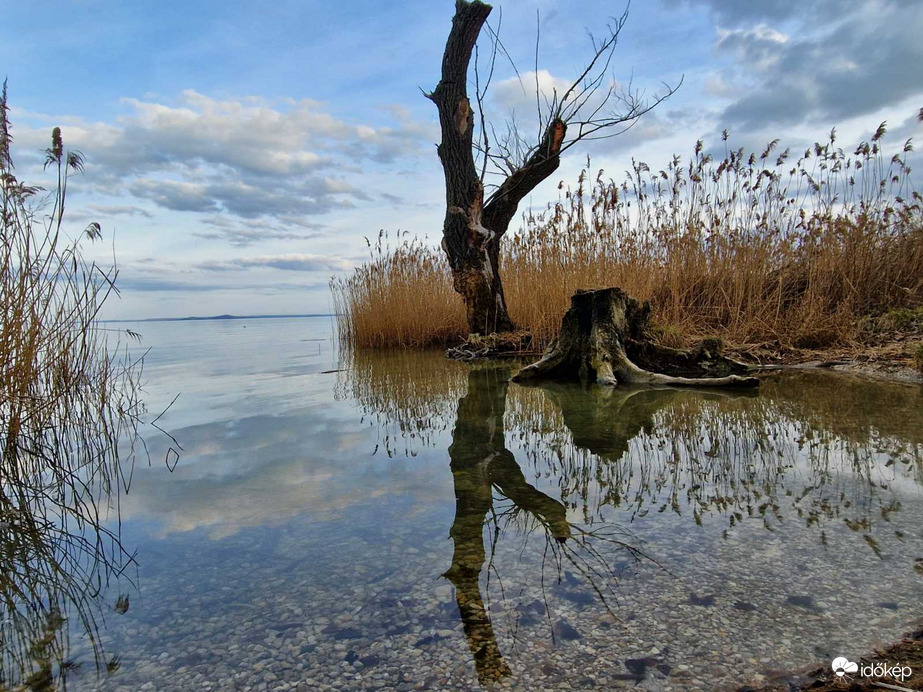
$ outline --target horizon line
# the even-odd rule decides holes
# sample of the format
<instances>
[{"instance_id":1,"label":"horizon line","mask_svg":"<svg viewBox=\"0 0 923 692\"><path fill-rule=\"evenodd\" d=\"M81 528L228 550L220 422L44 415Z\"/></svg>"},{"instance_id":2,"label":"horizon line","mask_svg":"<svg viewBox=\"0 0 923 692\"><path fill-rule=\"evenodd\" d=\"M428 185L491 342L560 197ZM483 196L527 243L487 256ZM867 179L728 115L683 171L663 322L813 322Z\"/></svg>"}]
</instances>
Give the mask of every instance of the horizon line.
<instances>
[{"instance_id":1,"label":"horizon line","mask_svg":"<svg viewBox=\"0 0 923 692\"><path fill-rule=\"evenodd\" d=\"M337 313L301 313L297 314L272 314L250 315L238 315L226 314L206 316L164 317L124 319L110 319L98 320L101 323L157 322L164 321L197 321L220 320L263 319L297 318L312 317L335 317Z\"/></svg>"}]
</instances>

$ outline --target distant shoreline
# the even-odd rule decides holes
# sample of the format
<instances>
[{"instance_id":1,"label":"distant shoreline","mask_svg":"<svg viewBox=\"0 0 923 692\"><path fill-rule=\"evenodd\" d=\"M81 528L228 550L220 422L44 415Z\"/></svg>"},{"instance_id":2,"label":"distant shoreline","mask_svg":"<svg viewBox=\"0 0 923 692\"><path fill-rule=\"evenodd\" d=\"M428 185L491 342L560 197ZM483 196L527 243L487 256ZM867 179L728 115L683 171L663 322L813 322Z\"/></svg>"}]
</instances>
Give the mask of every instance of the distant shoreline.
<instances>
[{"instance_id":1,"label":"distant shoreline","mask_svg":"<svg viewBox=\"0 0 923 692\"><path fill-rule=\"evenodd\" d=\"M231 315L227 314L212 316L196 316L167 318L123 319L118 319L100 320L101 323L120 323L153 322L194 321L231 320L256 319L270 319L293 318L318 317L335 317L335 314L318 313L316 314L288 314L256 315Z\"/></svg>"}]
</instances>

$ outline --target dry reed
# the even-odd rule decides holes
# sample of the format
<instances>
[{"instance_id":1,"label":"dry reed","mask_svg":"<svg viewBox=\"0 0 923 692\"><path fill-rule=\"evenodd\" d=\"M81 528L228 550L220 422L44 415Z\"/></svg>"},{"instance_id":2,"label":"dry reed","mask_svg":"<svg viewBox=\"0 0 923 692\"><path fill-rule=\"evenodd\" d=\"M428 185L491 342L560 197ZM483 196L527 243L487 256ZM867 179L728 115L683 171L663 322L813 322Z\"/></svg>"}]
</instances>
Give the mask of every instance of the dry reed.
<instances>
[{"instance_id":1,"label":"dry reed","mask_svg":"<svg viewBox=\"0 0 923 692\"><path fill-rule=\"evenodd\" d=\"M36 202L42 190L19 181L14 174L5 82L0 99L0 260L0 311L0 621L0 690L24 683L31 689L51 689L65 678L72 663L67 660L68 629L79 623L89 635L98 668L102 669L102 652L94 632L103 607L96 602L112 575L119 576L132 561L119 542L118 517L119 490L127 487L136 451L145 450L139 432L144 408L140 398L141 363L109 341L96 316L114 287L116 268L106 270L82 257L81 242L100 238L100 224L89 224L76 239L67 237L64 220L69 175L82 169L82 155L65 150L59 127L53 130L51 147L46 150L46 164L58 177L44 205ZM117 666L117 659L109 659L106 668Z\"/></svg>"},{"instance_id":2,"label":"dry reed","mask_svg":"<svg viewBox=\"0 0 923 692\"><path fill-rule=\"evenodd\" d=\"M589 160L573 189L560 184L559 200L542 212L524 214L522 229L503 239L501 268L509 310L518 327L531 331L539 347L551 341L575 289L618 285L632 295L652 302L662 341L682 342L684 336L717 335L734 344L774 341L809 348L854 342L862 337L861 322L866 316L923 305L923 218L920 195L912 188L906 154L913 150L909 140L891 157L882 148L885 124L849 154L838 148L835 131L794 160L789 149L777 154L775 140L759 155L728 148L719 160L706 153L699 141L687 165L676 155L662 171L635 160L621 182L590 174ZM416 239L400 241L392 248L384 231L372 249L372 259L349 276L330 282L343 342L354 347L419 347L461 340L468 335L461 300L452 290L451 275L442 252Z\"/></svg>"}]
</instances>

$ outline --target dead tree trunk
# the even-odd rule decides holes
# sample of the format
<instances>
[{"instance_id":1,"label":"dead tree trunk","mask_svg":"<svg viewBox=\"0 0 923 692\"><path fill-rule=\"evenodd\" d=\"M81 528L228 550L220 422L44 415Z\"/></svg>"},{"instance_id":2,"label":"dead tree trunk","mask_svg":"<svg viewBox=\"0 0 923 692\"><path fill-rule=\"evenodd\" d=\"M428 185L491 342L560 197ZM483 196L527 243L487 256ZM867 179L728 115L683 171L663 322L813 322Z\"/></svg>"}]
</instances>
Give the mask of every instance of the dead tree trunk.
<instances>
[{"instance_id":1,"label":"dead tree trunk","mask_svg":"<svg viewBox=\"0 0 923 692\"><path fill-rule=\"evenodd\" d=\"M570 308L563 318L559 337L549 345L541 360L522 369L513 377L513 381L522 382L541 380L587 380L613 386L619 383L691 386L753 387L759 385L759 379L741 375L750 371L749 366L722 356L718 340L705 340L692 350L671 349L654 344L647 336L650 307L648 303L641 304L617 287L590 291L578 291L572 296Z\"/></svg>"},{"instance_id":2,"label":"dead tree trunk","mask_svg":"<svg viewBox=\"0 0 923 692\"><path fill-rule=\"evenodd\" d=\"M483 183L476 169L473 150L474 114L467 92L467 75L473 48L492 7L478 0L457 0L455 14L445 48L440 82L432 93L427 95L438 107L442 139L437 151L443 167L446 187L446 213L444 221L442 246L448 256L455 291L464 298L469 332L485 335L494 332L512 331L513 324L509 316L500 276L500 242L517 210L519 202L558 167L566 126L562 119L556 117L548 123L542 142L517 169L508 176L485 204Z\"/></svg>"}]
</instances>

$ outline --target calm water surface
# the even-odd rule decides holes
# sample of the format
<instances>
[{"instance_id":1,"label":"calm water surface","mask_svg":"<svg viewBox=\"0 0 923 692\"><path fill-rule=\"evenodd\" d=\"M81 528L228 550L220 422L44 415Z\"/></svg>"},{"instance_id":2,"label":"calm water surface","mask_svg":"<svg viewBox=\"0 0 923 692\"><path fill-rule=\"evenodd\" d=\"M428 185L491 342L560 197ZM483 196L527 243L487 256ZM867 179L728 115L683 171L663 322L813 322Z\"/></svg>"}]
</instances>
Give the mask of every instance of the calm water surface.
<instances>
[{"instance_id":1,"label":"calm water surface","mask_svg":"<svg viewBox=\"0 0 923 692\"><path fill-rule=\"evenodd\" d=\"M238 321L150 323L137 326L151 350L145 370L152 410L181 395L159 422L184 448L172 473L161 460L168 441L150 438L153 463L137 465L121 503L122 543L137 562L99 596L100 618L90 627L74 618L68 658L83 665L66 674L69 688L131 690L358 689L720 689L764 682L780 671L827 664L837 655L854 660L875 645L897 637L923 614L923 401L922 390L839 377L795 375L766 378L758 394L565 387L527 388L507 383L508 369L452 363L437 354L336 354L329 317ZM97 678L91 636L95 635L114 671Z\"/></svg>"}]
</instances>

